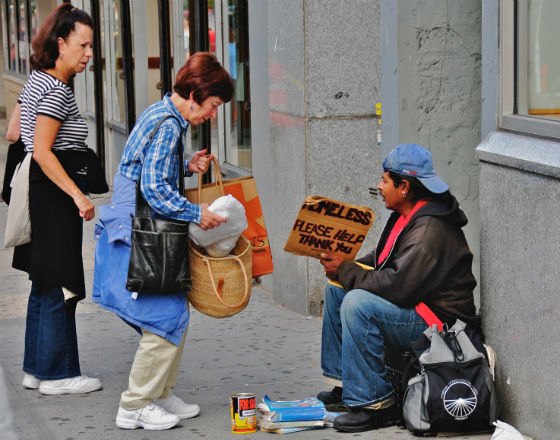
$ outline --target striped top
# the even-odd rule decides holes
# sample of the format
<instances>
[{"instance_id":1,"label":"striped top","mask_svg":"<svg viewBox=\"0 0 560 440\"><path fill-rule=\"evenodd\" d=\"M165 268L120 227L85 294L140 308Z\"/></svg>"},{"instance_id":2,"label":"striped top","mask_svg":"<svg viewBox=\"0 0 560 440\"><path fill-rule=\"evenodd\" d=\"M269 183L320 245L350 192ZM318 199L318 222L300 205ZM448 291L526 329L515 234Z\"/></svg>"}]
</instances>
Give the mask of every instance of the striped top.
<instances>
[{"instance_id":1,"label":"striped top","mask_svg":"<svg viewBox=\"0 0 560 440\"><path fill-rule=\"evenodd\" d=\"M21 106L21 136L28 152L33 151L33 141L37 115L42 115L56 119L62 123L51 150L83 150L87 148L85 143L88 133L88 127L79 111L71 88L66 84L48 73L38 70L34 70L28 79L18 100Z\"/></svg>"}]
</instances>

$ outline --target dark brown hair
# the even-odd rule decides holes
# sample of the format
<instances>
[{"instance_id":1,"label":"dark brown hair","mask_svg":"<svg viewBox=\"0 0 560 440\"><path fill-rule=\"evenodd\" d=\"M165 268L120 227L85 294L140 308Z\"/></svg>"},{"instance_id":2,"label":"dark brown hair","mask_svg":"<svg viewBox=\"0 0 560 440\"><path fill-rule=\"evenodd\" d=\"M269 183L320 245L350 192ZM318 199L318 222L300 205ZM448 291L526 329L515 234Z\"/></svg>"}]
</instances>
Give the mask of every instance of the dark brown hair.
<instances>
[{"instance_id":1,"label":"dark brown hair","mask_svg":"<svg viewBox=\"0 0 560 440\"><path fill-rule=\"evenodd\" d=\"M217 96L225 103L231 101L233 94L233 81L229 74L220 64L212 53L208 52L197 52L189 57L185 64L181 67L176 76L176 82L173 90L185 99L189 99L192 91L193 93L193 98L196 103L200 104L210 96Z\"/></svg>"},{"instance_id":2,"label":"dark brown hair","mask_svg":"<svg viewBox=\"0 0 560 440\"><path fill-rule=\"evenodd\" d=\"M30 58L31 67L36 70L54 68L55 62L59 55L58 44L58 38L66 39L71 32L75 30L75 24L78 22L88 26L93 30L93 21L89 15L84 11L76 8L69 3L63 3L51 13L46 18L32 42L33 53Z\"/></svg>"}]
</instances>

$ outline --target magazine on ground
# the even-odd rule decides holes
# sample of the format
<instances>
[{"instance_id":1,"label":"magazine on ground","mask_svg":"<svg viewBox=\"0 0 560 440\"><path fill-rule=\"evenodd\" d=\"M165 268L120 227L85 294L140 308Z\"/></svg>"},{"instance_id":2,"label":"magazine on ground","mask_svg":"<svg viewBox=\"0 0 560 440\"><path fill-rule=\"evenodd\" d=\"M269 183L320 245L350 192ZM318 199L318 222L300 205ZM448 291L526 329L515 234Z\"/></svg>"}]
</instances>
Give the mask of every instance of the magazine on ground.
<instances>
[{"instance_id":1,"label":"magazine on ground","mask_svg":"<svg viewBox=\"0 0 560 440\"><path fill-rule=\"evenodd\" d=\"M267 419L260 418L258 423L261 430L276 430L280 429L285 430L292 430L297 429L301 430L306 429L323 428L324 424L323 420L310 420L302 421L280 422L273 422Z\"/></svg>"},{"instance_id":2,"label":"magazine on ground","mask_svg":"<svg viewBox=\"0 0 560 440\"><path fill-rule=\"evenodd\" d=\"M327 413L323 402L315 398L310 398L294 401L274 401L265 395L263 402L259 404L260 414L263 418L271 422L315 421L322 421L325 417Z\"/></svg>"},{"instance_id":3,"label":"magazine on ground","mask_svg":"<svg viewBox=\"0 0 560 440\"><path fill-rule=\"evenodd\" d=\"M279 434L290 434L292 433L304 431L316 429L320 429L323 427L315 427L311 426L303 427L297 427L289 428L291 427L283 428L273 428L271 429L265 428L261 426L260 429L263 432L267 432Z\"/></svg>"}]
</instances>

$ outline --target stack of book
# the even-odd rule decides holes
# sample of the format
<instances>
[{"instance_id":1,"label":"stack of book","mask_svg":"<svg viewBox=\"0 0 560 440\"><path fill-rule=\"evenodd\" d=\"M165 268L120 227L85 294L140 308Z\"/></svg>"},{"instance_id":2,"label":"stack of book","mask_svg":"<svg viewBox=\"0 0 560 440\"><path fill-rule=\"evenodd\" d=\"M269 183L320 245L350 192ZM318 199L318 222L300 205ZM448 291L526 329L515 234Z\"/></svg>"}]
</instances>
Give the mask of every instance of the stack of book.
<instances>
[{"instance_id":1,"label":"stack of book","mask_svg":"<svg viewBox=\"0 0 560 440\"><path fill-rule=\"evenodd\" d=\"M273 401L266 394L262 403L258 403L259 426L261 431L285 434L295 432L312 429L323 428L325 425L325 420L327 416L327 412L323 403L316 398L308 398L303 400L293 401Z\"/></svg>"}]
</instances>

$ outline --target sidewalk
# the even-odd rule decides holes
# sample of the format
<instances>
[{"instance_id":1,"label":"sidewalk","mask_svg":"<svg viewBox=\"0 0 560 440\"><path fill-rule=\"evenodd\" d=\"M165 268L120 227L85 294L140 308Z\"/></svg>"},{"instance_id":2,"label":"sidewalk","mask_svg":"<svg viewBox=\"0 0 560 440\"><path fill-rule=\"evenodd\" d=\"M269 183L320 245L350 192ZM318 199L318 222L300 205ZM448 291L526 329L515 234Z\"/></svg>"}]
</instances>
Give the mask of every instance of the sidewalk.
<instances>
[{"instance_id":1,"label":"sidewalk","mask_svg":"<svg viewBox=\"0 0 560 440\"><path fill-rule=\"evenodd\" d=\"M93 304L90 299L94 259L93 221L85 223L83 253L88 297L77 306L77 321L82 373L102 379L104 390L85 395L45 396L21 386L26 306L30 284L25 274L11 268L12 250L0 249L0 359L3 365L17 433L20 440L119 439L178 439L201 438L216 440L236 437L230 430L229 396L234 393L253 392L259 402L266 393L273 399L292 400L313 396L329 387L321 382L320 356L321 319L306 318L276 306L269 293L254 287L249 306L242 313L227 319L217 320L193 311L175 393L187 401L198 403L202 413L196 418L184 421L169 431L120 430L114 423L120 394L127 386L128 375L139 338L135 332L114 315ZM317 430L291 434L290 439L315 440L361 438L365 439L404 440L417 438L405 430L393 427L359 434L344 434L331 429ZM0 120L0 179L4 171L6 145L4 141L5 129ZM243 440L274 438L274 434L259 432L242 436ZM491 434L453 437L458 440L489 440ZM0 202L0 231L5 229L7 206ZM94 199L96 206L108 203L108 196Z\"/></svg>"}]
</instances>

